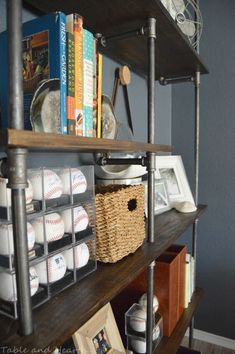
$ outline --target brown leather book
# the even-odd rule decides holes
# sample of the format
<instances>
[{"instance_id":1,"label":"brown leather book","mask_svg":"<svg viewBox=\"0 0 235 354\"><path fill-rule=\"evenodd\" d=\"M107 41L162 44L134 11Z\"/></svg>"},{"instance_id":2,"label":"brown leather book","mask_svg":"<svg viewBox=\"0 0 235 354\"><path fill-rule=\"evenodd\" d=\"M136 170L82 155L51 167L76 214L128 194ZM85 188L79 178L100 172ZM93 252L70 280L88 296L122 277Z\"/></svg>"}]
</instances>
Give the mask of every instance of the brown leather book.
<instances>
[{"instance_id":1,"label":"brown leather book","mask_svg":"<svg viewBox=\"0 0 235 354\"><path fill-rule=\"evenodd\" d=\"M178 314L178 319L180 318L185 308L185 265L187 249L185 245L180 245L174 244L176 245L171 245L166 251L166 253L174 253L178 255L179 259L179 276L178 281L179 279L179 285L178 289L179 293L178 295L179 299Z\"/></svg>"},{"instance_id":2,"label":"brown leather book","mask_svg":"<svg viewBox=\"0 0 235 354\"><path fill-rule=\"evenodd\" d=\"M170 336L174 329L178 321L179 305L179 258L177 254L171 253L173 254L163 254L157 258L156 262L155 285L155 294L157 295L159 302L159 312L163 317L163 334L166 336Z\"/></svg>"}]
</instances>

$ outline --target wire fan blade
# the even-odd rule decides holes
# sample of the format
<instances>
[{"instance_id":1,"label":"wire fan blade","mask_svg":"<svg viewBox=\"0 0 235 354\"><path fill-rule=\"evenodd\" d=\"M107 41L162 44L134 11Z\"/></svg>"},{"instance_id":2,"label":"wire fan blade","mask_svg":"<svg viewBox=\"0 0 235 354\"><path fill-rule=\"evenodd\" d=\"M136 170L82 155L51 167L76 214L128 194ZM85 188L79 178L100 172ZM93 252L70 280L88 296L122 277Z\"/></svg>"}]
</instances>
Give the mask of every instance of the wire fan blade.
<instances>
[{"instance_id":1,"label":"wire fan blade","mask_svg":"<svg viewBox=\"0 0 235 354\"><path fill-rule=\"evenodd\" d=\"M190 37L193 37L194 36L196 31L196 27L193 21L191 21L186 19L183 23L178 23L178 25L184 34Z\"/></svg>"},{"instance_id":2,"label":"wire fan blade","mask_svg":"<svg viewBox=\"0 0 235 354\"><path fill-rule=\"evenodd\" d=\"M184 35L186 35L192 46L196 47L198 45L202 32L203 26L203 22L201 13L198 4L195 0L161 0L161 1L168 11L173 19L181 30Z\"/></svg>"}]
</instances>

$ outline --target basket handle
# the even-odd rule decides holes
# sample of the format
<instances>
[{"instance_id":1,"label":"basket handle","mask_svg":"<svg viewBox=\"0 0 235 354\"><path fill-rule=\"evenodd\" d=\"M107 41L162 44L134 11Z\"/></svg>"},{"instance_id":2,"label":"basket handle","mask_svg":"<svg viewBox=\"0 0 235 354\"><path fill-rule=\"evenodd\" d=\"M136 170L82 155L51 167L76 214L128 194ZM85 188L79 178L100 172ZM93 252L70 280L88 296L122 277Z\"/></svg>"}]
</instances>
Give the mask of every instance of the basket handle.
<instances>
[{"instance_id":1,"label":"basket handle","mask_svg":"<svg viewBox=\"0 0 235 354\"><path fill-rule=\"evenodd\" d=\"M127 204L129 212L130 211L134 211L137 207L137 199L135 198L133 198L129 200Z\"/></svg>"}]
</instances>

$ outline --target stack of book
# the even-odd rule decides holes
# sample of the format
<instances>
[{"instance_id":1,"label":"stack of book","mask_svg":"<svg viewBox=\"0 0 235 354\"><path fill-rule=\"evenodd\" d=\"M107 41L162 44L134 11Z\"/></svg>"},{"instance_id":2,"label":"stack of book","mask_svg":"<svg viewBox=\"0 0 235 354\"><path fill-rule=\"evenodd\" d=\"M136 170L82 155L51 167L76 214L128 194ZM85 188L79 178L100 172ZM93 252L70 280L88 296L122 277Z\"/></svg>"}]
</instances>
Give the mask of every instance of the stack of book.
<instances>
[{"instance_id":1,"label":"stack of book","mask_svg":"<svg viewBox=\"0 0 235 354\"><path fill-rule=\"evenodd\" d=\"M187 249L185 245L171 245L156 261L156 270L155 281L156 279L155 292L159 301L159 311L162 315L164 320L164 335L170 336L182 314L185 308L187 308L191 300L195 288L194 284L195 264L194 258L191 254L187 253Z\"/></svg>"},{"instance_id":2,"label":"stack of book","mask_svg":"<svg viewBox=\"0 0 235 354\"><path fill-rule=\"evenodd\" d=\"M155 278L156 282L155 287L155 293L159 301L159 311L163 317L163 331L165 336L170 336L172 333L185 308L185 269L186 247L185 245L172 245L160 256L156 259L156 271Z\"/></svg>"},{"instance_id":3,"label":"stack of book","mask_svg":"<svg viewBox=\"0 0 235 354\"><path fill-rule=\"evenodd\" d=\"M22 61L23 90L24 94L24 128L35 131L60 133L91 137L101 137L101 106L102 84L102 55L97 52L96 40L91 32L83 27L83 17L75 13L66 15L62 12L55 12L32 20L23 24ZM3 68L0 83L1 128L9 128L8 105L9 80L7 69L8 65L7 50L7 33L3 31L0 35L0 48L1 52L0 65Z\"/></svg>"}]
</instances>

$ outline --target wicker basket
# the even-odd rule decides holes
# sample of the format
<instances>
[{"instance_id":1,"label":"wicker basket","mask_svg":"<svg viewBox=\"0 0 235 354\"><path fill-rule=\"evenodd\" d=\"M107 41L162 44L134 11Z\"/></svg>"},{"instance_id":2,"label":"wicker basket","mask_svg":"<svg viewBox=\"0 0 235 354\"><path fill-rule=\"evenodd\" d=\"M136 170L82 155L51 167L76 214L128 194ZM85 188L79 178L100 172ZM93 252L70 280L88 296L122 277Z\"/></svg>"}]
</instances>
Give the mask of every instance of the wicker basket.
<instances>
[{"instance_id":1,"label":"wicker basket","mask_svg":"<svg viewBox=\"0 0 235 354\"><path fill-rule=\"evenodd\" d=\"M138 185L129 186L123 185L109 185L105 186L101 185L96 185L96 234L97 250L96 248L97 260L103 262L114 263L131 253L134 253L143 242L145 235L144 206L144 185Z\"/></svg>"}]
</instances>

